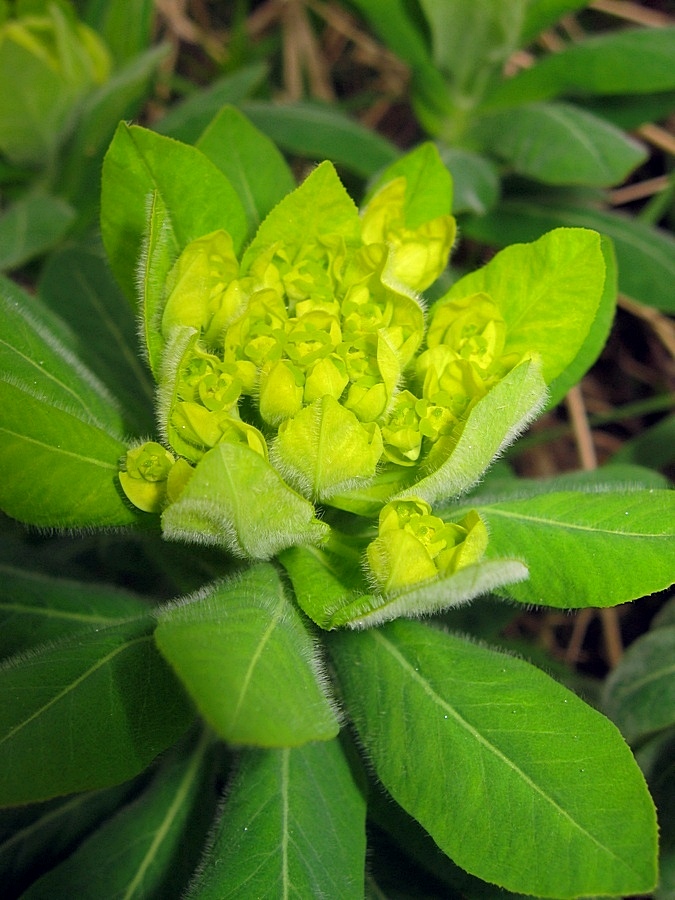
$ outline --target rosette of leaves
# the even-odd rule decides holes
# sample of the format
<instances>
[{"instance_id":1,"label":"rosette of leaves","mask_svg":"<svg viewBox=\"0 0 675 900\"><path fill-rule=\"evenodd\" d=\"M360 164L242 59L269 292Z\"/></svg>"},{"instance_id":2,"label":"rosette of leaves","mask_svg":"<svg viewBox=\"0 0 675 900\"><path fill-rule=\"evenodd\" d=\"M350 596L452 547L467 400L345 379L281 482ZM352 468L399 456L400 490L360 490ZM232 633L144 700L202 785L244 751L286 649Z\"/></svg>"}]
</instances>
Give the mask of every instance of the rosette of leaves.
<instances>
[{"instance_id":1,"label":"rosette of leaves","mask_svg":"<svg viewBox=\"0 0 675 900\"><path fill-rule=\"evenodd\" d=\"M424 145L383 171L358 209L329 162L316 167L297 188L279 151L235 110L225 108L193 147L122 123L109 149L103 169L102 230L109 263L126 299L101 263L86 257L91 284L100 289L108 329L77 337L54 310L75 262L48 269L35 299L2 282L2 510L24 523L57 529L136 528L141 542L159 533L175 547L167 554L151 543L153 567L199 587L166 603L4 566L6 662L0 668L4 703L0 733L0 796L4 805L39 804L11 820L26 859L41 855L54 821L64 822L62 859L42 854L42 874L25 896L64 896L76 890L139 896L178 896L189 878L193 896L364 896L366 848L393 846L441 891L478 895L488 881L514 892L552 898L648 892L656 881L656 817L643 777L620 734L608 720L532 664L466 638L462 604L488 592L516 603L571 607L616 604L659 589L672 582L673 495L656 475L634 467L537 483L485 472L543 406L558 401L596 358L609 327L615 292L612 247L588 229L558 229L535 243L508 248L428 306L423 294L444 269L455 237L451 180L433 145ZM139 317L146 371L131 351L135 315ZM155 427L139 397L148 391L148 371L155 384ZM113 341L119 351L116 371L101 351ZM375 863L368 890L386 876L386 863Z\"/></svg>"}]
</instances>

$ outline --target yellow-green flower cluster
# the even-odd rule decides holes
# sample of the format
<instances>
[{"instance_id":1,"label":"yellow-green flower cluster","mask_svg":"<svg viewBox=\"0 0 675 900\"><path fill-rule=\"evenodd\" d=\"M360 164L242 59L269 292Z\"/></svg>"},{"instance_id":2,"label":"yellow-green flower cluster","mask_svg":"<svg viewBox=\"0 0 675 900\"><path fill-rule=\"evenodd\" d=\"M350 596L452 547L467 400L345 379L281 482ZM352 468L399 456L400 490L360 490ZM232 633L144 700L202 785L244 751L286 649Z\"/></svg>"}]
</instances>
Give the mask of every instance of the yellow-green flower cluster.
<instances>
[{"instance_id":1,"label":"yellow-green flower cluster","mask_svg":"<svg viewBox=\"0 0 675 900\"><path fill-rule=\"evenodd\" d=\"M486 547L488 539L486 527L477 512L471 511L458 523L448 523L433 515L430 505L416 497L387 503L382 509L379 518L378 537L368 545L366 553L368 571L378 587L385 593L390 594L439 577L449 575L481 559Z\"/></svg>"}]
</instances>

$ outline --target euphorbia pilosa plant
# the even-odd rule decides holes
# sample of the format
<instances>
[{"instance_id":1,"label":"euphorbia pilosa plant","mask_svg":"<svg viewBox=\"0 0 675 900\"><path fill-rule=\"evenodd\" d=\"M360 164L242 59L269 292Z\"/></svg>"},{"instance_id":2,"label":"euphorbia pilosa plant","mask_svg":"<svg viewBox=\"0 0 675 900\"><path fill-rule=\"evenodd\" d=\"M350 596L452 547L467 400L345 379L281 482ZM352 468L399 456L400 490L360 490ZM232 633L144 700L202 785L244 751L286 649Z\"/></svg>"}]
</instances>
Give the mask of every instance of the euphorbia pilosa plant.
<instances>
[{"instance_id":1,"label":"euphorbia pilosa plant","mask_svg":"<svg viewBox=\"0 0 675 900\"><path fill-rule=\"evenodd\" d=\"M63 617L63 629L50 642L12 657L0 671L3 693L0 792L6 806L116 785L136 776L198 721L201 736L180 743L135 800L26 894L61 896L92 875L94 847L120 839L128 849L104 877L128 896L154 896L166 879L191 812L209 792L208 749L218 739L230 747L231 781L201 865L191 883L190 896L363 896L367 815L430 866L419 824L459 868L513 891L551 897L647 892L656 880L656 818L643 778L622 737L608 720L533 665L461 636L460 605L489 592L517 603L572 607L616 605L672 583L673 496L655 474L631 467L540 482L521 480L490 464L545 406L557 402L595 360L610 327L615 288L611 246L586 229L556 229L534 244L509 247L427 307L423 294L444 270L455 238L451 178L432 145L422 145L380 174L359 210L327 161L296 187L278 151L235 110L225 108L192 148L138 127L120 126L103 165L102 233L110 265L139 320L144 355L156 384L156 434L127 438L134 417L75 356L71 336L54 314L7 282L3 291L3 510L25 523L59 528L126 527L160 531L170 541L216 546L230 574L166 605L87 600L89 626L72 622L80 598L36 600L21 615ZM166 826L131 841L140 809ZM401 816L383 814L377 780L396 803ZM440 871L447 884L465 877L445 858Z\"/></svg>"}]
</instances>

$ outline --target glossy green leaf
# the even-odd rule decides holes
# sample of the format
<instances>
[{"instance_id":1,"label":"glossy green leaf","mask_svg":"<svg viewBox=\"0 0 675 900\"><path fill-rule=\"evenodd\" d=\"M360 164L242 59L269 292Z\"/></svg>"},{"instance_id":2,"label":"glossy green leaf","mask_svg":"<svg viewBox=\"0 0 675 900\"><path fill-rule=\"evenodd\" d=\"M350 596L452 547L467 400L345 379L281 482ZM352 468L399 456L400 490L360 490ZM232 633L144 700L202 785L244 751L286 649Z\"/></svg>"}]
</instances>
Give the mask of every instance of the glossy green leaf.
<instances>
[{"instance_id":1,"label":"glossy green leaf","mask_svg":"<svg viewBox=\"0 0 675 900\"><path fill-rule=\"evenodd\" d=\"M186 730L193 717L192 708L173 674L154 646L151 621L142 619L94 630L6 661L0 668L0 690L5 699L0 710L0 805L12 805L33 802L72 792L114 785L135 776Z\"/></svg>"},{"instance_id":2,"label":"glossy green leaf","mask_svg":"<svg viewBox=\"0 0 675 900\"><path fill-rule=\"evenodd\" d=\"M266 64L254 63L240 67L231 73L214 80L207 86L196 91L172 107L153 127L160 133L189 144L195 143L214 116L227 104L238 104L245 100L264 79L267 73Z\"/></svg>"},{"instance_id":3,"label":"glossy green leaf","mask_svg":"<svg viewBox=\"0 0 675 900\"><path fill-rule=\"evenodd\" d=\"M336 632L329 643L345 703L361 742L380 780L393 798L427 830L445 853L470 873L512 891L559 899L602 894L621 895L649 892L656 882L656 815L640 771L615 726L543 672L521 660L417 623L400 622L359 633Z\"/></svg>"},{"instance_id":4,"label":"glossy green leaf","mask_svg":"<svg viewBox=\"0 0 675 900\"><path fill-rule=\"evenodd\" d=\"M601 485L589 485L588 491L563 491L483 505L471 499L488 525L490 539L487 554L499 557L514 555L524 560L531 574L527 582L507 587L506 594L521 602L565 608L613 606L668 587L675 581L675 559L672 548L675 537L675 494L667 490L601 490Z\"/></svg>"},{"instance_id":5,"label":"glossy green leaf","mask_svg":"<svg viewBox=\"0 0 675 900\"><path fill-rule=\"evenodd\" d=\"M316 519L313 505L290 488L271 465L254 451L241 444L221 443L204 455L177 501L168 506L162 516L162 528L166 538L220 546L241 557L268 559L284 548L296 544L319 543L327 536L328 526Z\"/></svg>"},{"instance_id":6,"label":"glossy green leaf","mask_svg":"<svg viewBox=\"0 0 675 900\"><path fill-rule=\"evenodd\" d=\"M397 158L399 152L394 145L378 134L348 117L334 106L306 102L289 105L277 105L260 102L241 103L241 109L254 124L284 150L312 160L330 159L362 177L370 177L377 171Z\"/></svg>"},{"instance_id":7,"label":"glossy green leaf","mask_svg":"<svg viewBox=\"0 0 675 900\"><path fill-rule=\"evenodd\" d=\"M43 270L39 284L39 297L72 328L72 347L77 355L106 385L121 403L125 430L138 435L151 433L154 427L153 404L154 392L147 368L138 355L137 321L112 277L101 255L92 250L78 247L69 247L51 256ZM82 322L87 322L86 330L82 329Z\"/></svg>"},{"instance_id":8,"label":"glossy green leaf","mask_svg":"<svg viewBox=\"0 0 675 900\"><path fill-rule=\"evenodd\" d=\"M604 120L573 105L558 103L534 103L486 115L477 120L471 131L472 138L482 150L507 162L514 172L552 185L583 185L603 187L619 183L646 158L647 154L643 146Z\"/></svg>"},{"instance_id":9,"label":"glossy green leaf","mask_svg":"<svg viewBox=\"0 0 675 900\"><path fill-rule=\"evenodd\" d=\"M101 230L112 270L129 299L135 298L139 255L146 228L146 213L149 196L157 191L170 215L180 250L193 240L219 228L226 228L232 236L236 249L240 248L246 234L246 215L236 192L228 180L211 161L196 149L137 126L120 123L103 163L101 206Z\"/></svg>"},{"instance_id":10,"label":"glossy green leaf","mask_svg":"<svg viewBox=\"0 0 675 900\"><path fill-rule=\"evenodd\" d=\"M148 605L131 593L96 583L77 582L69 579L55 578L37 571L0 563L0 576L3 586L3 593L0 602L0 656L5 656L72 633L97 627L105 627L121 620L144 614Z\"/></svg>"},{"instance_id":11,"label":"glossy green leaf","mask_svg":"<svg viewBox=\"0 0 675 900\"><path fill-rule=\"evenodd\" d=\"M48 526L120 525L135 522L136 516L122 498L116 483L117 461L126 448L121 438L123 421L112 397L98 380L73 354L62 338L65 327L35 298L29 297L7 280L0 283L0 403L3 413L0 429L0 463L5 474L0 487L0 508L11 516L29 523Z\"/></svg>"},{"instance_id":12,"label":"glossy green leaf","mask_svg":"<svg viewBox=\"0 0 675 900\"><path fill-rule=\"evenodd\" d=\"M291 749L243 751L209 850L187 896L193 900L222 900L245 897L324 897L359 900L364 896L365 832L365 804L339 743L332 741Z\"/></svg>"},{"instance_id":13,"label":"glossy green leaf","mask_svg":"<svg viewBox=\"0 0 675 900\"><path fill-rule=\"evenodd\" d=\"M464 223L465 234L501 247L513 241L532 241L554 227L564 226L592 228L612 239L618 261L619 289L622 293L665 312L675 313L675 301L672 288L675 278L675 238L664 230L655 228L623 214L577 205L569 201L544 201L532 198L518 199L508 198L486 216L472 219Z\"/></svg>"},{"instance_id":14,"label":"glossy green leaf","mask_svg":"<svg viewBox=\"0 0 675 900\"><path fill-rule=\"evenodd\" d=\"M251 234L274 206L296 187L293 174L275 145L234 107L224 107L201 135L196 145L228 178L237 192L247 215Z\"/></svg>"},{"instance_id":15,"label":"glossy green leaf","mask_svg":"<svg viewBox=\"0 0 675 900\"><path fill-rule=\"evenodd\" d=\"M559 403L571 388L578 383L599 357L608 339L614 319L618 286L618 276L616 258L612 242L601 234L601 248L605 265L605 278L604 287L596 313L586 337L575 357L570 363L549 385L548 407L551 408Z\"/></svg>"},{"instance_id":16,"label":"glossy green leaf","mask_svg":"<svg viewBox=\"0 0 675 900\"><path fill-rule=\"evenodd\" d=\"M133 783L97 791L80 793L66 798L60 798L40 804L3 810L0 814L0 876L4 888L9 895L20 896L21 892L46 871L74 850L87 833L115 810L133 788Z\"/></svg>"},{"instance_id":17,"label":"glossy green leaf","mask_svg":"<svg viewBox=\"0 0 675 900\"><path fill-rule=\"evenodd\" d=\"M517 366L494 386L471 410L449 457L436 469L405 489L397 493L396 497L419 497L432 505L465 492L478 481L497 455L511 443L540 411L546 399L546 389L539 366L530 359Z\"/></svg>"},{"instance_id":18,"label":"glossy green leaf","mask_svg":"<svg viewBox=\"0 0 675 900\"><path fill-rule=\"evenodd\" d=\"M675 28L641 28L620 29L572 43L559 52L550 53L533 66L523 69L514 77L503 81L489 96L485 105L519 105L563 95L570 96L604 95L660 92L675 89L675 73L672 61L675 54Z\"/></svg>"},{"instance_id":19,"label":"glossy green leaf","mask_svg":"<svg viewBox=\"0 0 675 900\"><path fill-rule=\"evenodd\" d=\"M96 830L63 862L35 882L23 896L28 900L77 896L83 900L97 900L102 897L147 898L167 895L162 892L169 882L171 896L175 891L181 861L181 846L188 838L190 821L195 805L205 803L200 791L205 785L205 760L208 742L203 738L189 754L174 752L164 761L147 788L134 800Z\"/></svg>"},{"instance_id":20,"label":"glossy green leaf","mask_svg":"<svg viewBox=\"0 0 675 900\"><path fill-rule=\"evenodd\" d=\"M603 687L603 708L616 724L629 742L633 742L675 725L675 626L653 629L631 644L617 666L610 674Z\"/></svg>"},{"instance_id":21,"label":"glossy green leaf","mask_svg":"<svg viewBox=\"0 0 675 900\"><path fill-rule=\"evenodd\" d=\"M314 644L299 615L286 595L278 575L271 565L262 565L250 569L237 579L221 583L183 601L165 608L160 614L155 637L160 650L182 680L204 718L227 742L268 747L296 746L314 740L328 740L337 734L338 726L334 713L322 687L323 676Z\"/></svg>"},{"instance_id":22,"label":"glossy green leaf","mask_svg":"<svg viewBox=\"0 0 675 900\"><path fill-rule=\"evenodd\" d=\"M75 217L75 212L71 206L60 198L49 196L28 196L17 201L8 207L0 217L0 271L6 271L17 268L35 257L44 253L56 244L65 236Z\"/></svg>"},{"instance_id":23,"label":"glossy green leaf","mask_svg":"<svg viewBox=\"0 0 675 900\"><path fill-rule=\"evenodd\" d=\"M606 268L600 235L584 228L554 229L534 243L510 246L500 252L485 266L461 278L440 301L458 299L479 292L487 293L496 303L504 318L507 330L504 352L521 355L536 354L541 358L544 379L548 384L569 366L582 348L596 317L605 286Z\"/></svg>"}]
</instances>

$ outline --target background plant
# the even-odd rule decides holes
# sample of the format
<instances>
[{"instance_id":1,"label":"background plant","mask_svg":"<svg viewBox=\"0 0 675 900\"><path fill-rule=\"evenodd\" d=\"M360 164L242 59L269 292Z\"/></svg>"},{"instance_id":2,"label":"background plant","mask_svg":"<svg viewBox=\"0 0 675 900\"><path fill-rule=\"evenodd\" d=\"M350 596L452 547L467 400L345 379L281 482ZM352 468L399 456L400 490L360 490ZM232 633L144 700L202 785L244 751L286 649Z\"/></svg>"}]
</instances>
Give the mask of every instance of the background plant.
<instances>
[{"instance_id":1,"label":"background plant","mask_svg":"<svg viewBox=\"0 0 675 900\"><path fill-rule=\"evenodd\" d=\"M39 302L5 284L6 395L5 462L16 475L4 489L3 504L14 516L44 524L135 524L141 528L100 536L28 538L7 522L7 653L33 646L37 652L2 671L18 690L30 680L35 717L5 737L12 758L6 790L24 800L106 785L123 785L9 813L5 848L10 865L33 872L35 854L49 867L45 846L67 860L32 889L34 895L102 889L117 877L129 896L179 893L194 867L222 781L229 780L229 801L219 818L217 847L193 889L201 897L248 885L250 848L240 837L265 821L250 839L271 863L257 874L262 894L285 878L299 881L306 892L362 893L365 795L368 802L368 842L377 849L369 890L392 880L391 847L403 847L412 891L477 893L489 889L454 867L397 806L381 807L381 794L361 768L349 736L287 750L302 738L330 738L337 726L314 667L313 630L292 601L323 629L337 610L344 623L362 615L438 609L477 590L458 570L431 589L407 588L382 605L353 564L372 538L380 498L359 497L360 514L323 511L335 537L321 557L300 544L280 556L291 583L276 565L237 563L228 554L159 541L156 518L132 509L111 486L129 435L154 436L151 382L134 353L134 313L95 253L74 247L52 258L41 277ZM589 731L589 760L600 747L603 770L612 752L624 819L621 834L645 841L642 888L612 865L610 892L644 889L653 863L653 817L636 769L609 725L533 667L416 623L400 622L358 633L340 631L326 635L334 682L384 785L455 859L484 878L534 893L560 895L563 875L543 847L532 883L532 841L505 866L464 834L495 828L501 805L458 798L459 820L453 825L433 797L411 797L409 789L439 765L449 774L446 790L471 769L476 739L438 742L434 721L440 707L459 725L461 710L483 708L483 736L498 723L516 743L508 751L532 760L533 733L571 703L572 734ZM662 477L643 469L611 469L544 482L520 481L501 465L469 499L435 508L444 521L462 519L472 506L490 524L490 551L477 568L501 573L502 592L519 601L569 605L570 586L582 604L614 602L664 586L672 579L672 565L658 548L673 519ZM146 243L144 297L150 341L157 340L152 305L166 302L161 287L177 253L193 238L237 221L242 242L294 184L276 150L231 110L224 110L199 141L199 151L169 143L142 129L120 129L109 153L104 181L103 228L113 269L135 304L134 270L146 227L145 194L156 195ZM494 600L483 600L439 614L435 623L495 641L514 608ZM560 397L596 356L607 330L614 286L611 278L576 355L570 345L554 395ZM655 794L667 811L667 780L662 782L672 706L658 703L656 715L627 733L632 741L657 733L645 746L644 765L655 780ZM581 784L590 817L600 828L594 793L607 800L606 772L579 772L579 742L572 740L567 767L569 808L580 802ZM438 215L450 212L446 178L422 149L382 176L381 184L396 173L433 185ZM209 730L193 733L136 782L160 748L173 745L194 718L194 705L226 745L275 743L277 750L226 751ZM579 544L563 535L578 515L594 528L583 549L605 563L600 573L578 565ZM643 529L642 552L629 579L616 572L625 556L624 516L628 510L633 531ZM13 752L31 726L52 731L40 757ZM499 289L490 274L514 270L508 255L464 284L474 290ZM530 580L505 586L506 558L527 556ZM288 844L288 854L276 852L300 828L322 835L327 847ZM510 796L523 785L498 764L491 784ZM495 711L492 681L506 677L514 693ZM73 689L47 699L52 671L69 678ZM592 890L583 862L566 895ZM549 744L542 736L542 771L559 780L561 767L546 762ZM550 525L519 531L516 524L535 512ZM549 557L553 551L568 579L551 583ZM491 457L480 414L468 419ZM373 713L386 709L391 727L372 726ZM513 717L530 710L533 695L543 706L514 726ZM72 272L86 285L73 306ZM99 732L103 694L111 717ZM227 857L225 885L213 862ZM493 424L497 389L484 410ZM77 693L77 702L64 717L61 704ZM404 774L400 765L410 747L416 752ZM603 840L617 840L609 815ZM106 466L87 465L83 447ZM507 417L516 415L511 383ZM611 277L611 254L605 243L604 262ZM100 331L76 327L87 317ZM160 604L185 594L191 602ZM510 841L511 814L501 839ZM469 453L476 475L484 466ZM445 482L440 500L455 493ZM74 733L79 760L72 762ZM579 859L593 859L585 845Z\"/></svg>"}]
</instances>

